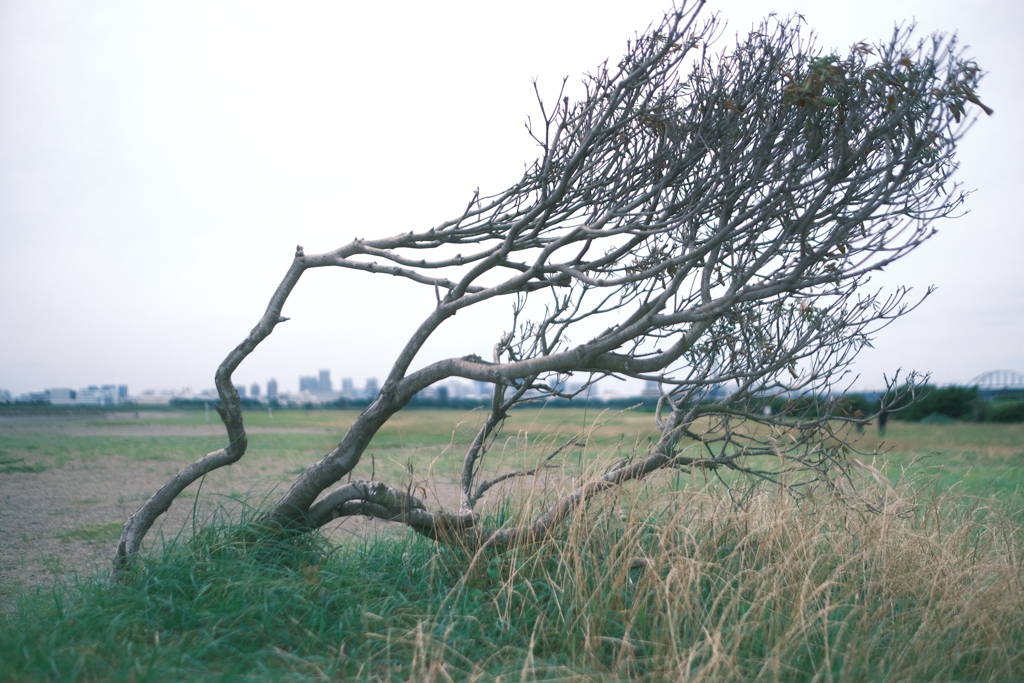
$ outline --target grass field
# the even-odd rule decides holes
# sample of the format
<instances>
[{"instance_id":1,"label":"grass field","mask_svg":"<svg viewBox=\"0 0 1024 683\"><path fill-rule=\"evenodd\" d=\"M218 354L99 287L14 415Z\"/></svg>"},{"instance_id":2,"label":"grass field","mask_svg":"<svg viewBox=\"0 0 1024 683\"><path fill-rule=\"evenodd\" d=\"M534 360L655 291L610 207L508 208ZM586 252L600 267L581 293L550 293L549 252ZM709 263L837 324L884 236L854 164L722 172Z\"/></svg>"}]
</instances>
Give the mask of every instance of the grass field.
<instances>
[{"instance_id":1,"label":"grass field","mask_svg":"<svg viewBox=\"0 0 1024 683\"><path fill-rule=\"evenodd\" d=\"M62 549L89 548L106 558L123 512L139 506L137 492L221 442L202 412L59 422L0 424L0 490L5 501L37 481L68 489L39 540L21 531L22 547L46 543L58 554L42 559L51 581L7 583L11 609L0 621L0 679L121 680L363 679L368 680L1023 680L1024 672L1024 425L925 425L890 423L886 453L873 462L892 484L856 469L859 491L842 500L814 495L799 503L766 488L748 496L741 507L703 474L665 476L602 498L583 509L544 544L473 558L402 531L340 540L318 534L257 545L238 529L240 520L254 512L235 500L259 501L266 491L289 481L339 440L355 413L283 411L247 414L251 447L244 461L186 494L183 516L193 504L201 517L195 536L168 534L153 544L129 580L113 589L59 561ZM563 484L579 472L644 449L651 434L651 414L526 410L514 414L488 465L498 470L532 462L588 427L583 445L569 452L549 486ZM446 505L457 463L481 415L407 410L377 435L356 475L400 482L409 476L443 491L435 503ZM91 471L103 482L115 474L120 506L104 507L111 492L83 487ZM529 509L491 507L496 522L529 514ZM872 452L880 440L869 431L860 448Z\"/></svg>"},{"instance_id":2,"label":"grass field","mask_svg":"<svg viewBox=\"0 0 1024 683\"><path fill-rule=\"evenodd\" d=\"M182 412L165 416L85 421L68 430L17 428L0 424L0 473L33 472L60 467L73 460L88 461L116 454L141 461L187 462L222 445L220 425L210 424L202 412ZM941 488L956 486L970 494L998 493L1010 495L1024 488L1024 424L984 424L924 425L891 421L885 439L869 429L858 444L859 451L871 452L880 447L886 452L878 461L894 479L908 466L918 473L930 471ZM554 447L588 429L586 447L574 449L566 460L567 467L599 458L618 458L645 447L655 435L651 413L560 409L514 411L507 424L501 442L492 457L492 467L519 467L530 462L548 446ZM418 471L451 478L461 464L461 456L481 419L481 413L424 410L403 412L385 426L375 438L357 475L375 465L382 476L403 476L410 461ZM270 416L265 412L246 412L246 425L251 431L246 461L240 467L267 468L268 463L287 463L290 471L310 465L336 444L357 414L350 411L277 411ZM210 429L211 435L170 434L146 435L147 428ZM136 435L117 435L118 431L140 433Z\"/></svg>"}]
</instances>

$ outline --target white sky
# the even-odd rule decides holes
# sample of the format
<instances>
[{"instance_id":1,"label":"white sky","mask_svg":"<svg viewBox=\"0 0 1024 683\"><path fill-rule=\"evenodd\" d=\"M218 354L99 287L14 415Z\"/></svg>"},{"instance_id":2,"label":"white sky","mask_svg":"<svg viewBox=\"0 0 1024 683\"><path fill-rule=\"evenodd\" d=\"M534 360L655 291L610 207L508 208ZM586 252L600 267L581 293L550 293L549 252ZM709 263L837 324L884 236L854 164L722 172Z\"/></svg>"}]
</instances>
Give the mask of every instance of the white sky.
<instances>
[{"instance_id":1,"label":"white sky","mask_svg":"<svg viewBox=\"0 0 1024 683\"><path fill-rule=\"evenodd\" d=\"M511 184L535 154L522 123L536 113L531 77L548 93L609 57L620 58L627 39L663 14L666 1L524 0L514 3L394 2L365 6L339 2L191 2L4 0L0 3L0 386L14 393L104 383L128 384L133 394L148 388L210 388L216 365L257 321L299 243L310 253L332 249L351 240L432 226L457 214L477 186L487 194ZM920 32L957 31L987 73L979 95L997 114L978 122L961 145L959 182L974 189L965 218L940 224L940 235L883 277L885 283L939 288L920 309L882 333L858 363L861 388L880 387L882 374L900 368L930 371L939 383L962 382L993 368L1024 370L1024 241L1018 201L1024 190L1024 40L1024 4L1016 0L772 0L719 0L708 4L729 22L728 38L770 13L801 12L826 48L888 38L895 22L917 18ZM330 367L333 378L383 376L412 326L430 308L433 292L383 278L331 269L307 273L285 309L290 318L234 374L238 384L277 378L282 389L297 389L298 376ZM489 355L506 308L461 320L426 351L425 359L474 352Z\"/></svg>"}]
</instances>

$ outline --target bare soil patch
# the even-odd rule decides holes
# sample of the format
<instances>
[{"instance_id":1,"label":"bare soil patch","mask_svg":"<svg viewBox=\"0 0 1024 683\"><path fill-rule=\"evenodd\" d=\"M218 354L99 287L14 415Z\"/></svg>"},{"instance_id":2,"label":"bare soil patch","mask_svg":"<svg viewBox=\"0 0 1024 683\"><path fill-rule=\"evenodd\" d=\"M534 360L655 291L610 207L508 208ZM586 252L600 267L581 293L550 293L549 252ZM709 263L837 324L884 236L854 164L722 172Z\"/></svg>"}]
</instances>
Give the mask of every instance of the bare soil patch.
<instances>
[{"instance_id":1,"label":"bare soil patch","mask_svg":"<svg viewBox=\"0 0 1024 683\"><path fill-rule=\"evenodd\" d=\"M199 452L178 459L142 460L117 455L72 460L40 472L0 472L0 612L11 610L18 587L44 589L57 581L107 570L123 522L176 471L204 454ZM166 538L191 534L193 514L204 521L219 508L236 518L245 499L256 504L275 490L290 484L298 476L292 463L277 463L264 459L257 468L245 461L209 474L196 498L197 484L192 484L161 518L148 537L142 552L149 552ZM6 422L6 432L57 432L71 436L213 436L225 433L222 425L170 425L166 424L90 425L75 421L45 418ZM396 526L360 518L350 518L335 523L326 531L333 540L399 532ZM252 434L317 434L331 431L321 427L250 428ZM454 487L441 485L444 497L454 499Z\"/></svg>"}]
</instances>

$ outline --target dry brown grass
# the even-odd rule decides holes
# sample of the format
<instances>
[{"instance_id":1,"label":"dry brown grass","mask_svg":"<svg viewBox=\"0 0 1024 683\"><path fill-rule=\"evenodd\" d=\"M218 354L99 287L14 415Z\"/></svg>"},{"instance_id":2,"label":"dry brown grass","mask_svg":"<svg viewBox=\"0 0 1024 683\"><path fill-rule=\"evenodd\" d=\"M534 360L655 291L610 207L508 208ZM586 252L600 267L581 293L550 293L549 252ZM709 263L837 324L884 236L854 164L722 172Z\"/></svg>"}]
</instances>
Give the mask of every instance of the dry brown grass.
<instances>
[{"instance_id":1,"label":"dry brown grass","mask_svg":"<svg viewBox=\"0 0 1024 683\"><path fill-rule=\"evenodd\" d=\"M658 481L594 501L545 543L480 559L462 586L470 600L489 602L486 612L496 623L528 627L529 652L517 652L524 680L584 672L598 678L695 681L874 680L1021 680L1024 676L1024 531L997 502L948 498L922 499L918 488L905 484L894 488L869 476L856 494L796 500L775 490L757 490L740 503L714 489L666 493L672 482ZM426 619L417 626L416 642L405 642L424 677L436 675L439 664L453 665L452 644L438 637L437 621ZM512 516L528 518L542 494L534 489ZM566 669L555 664L567 658L574 663Z\"/></svg>"}]
</instances>

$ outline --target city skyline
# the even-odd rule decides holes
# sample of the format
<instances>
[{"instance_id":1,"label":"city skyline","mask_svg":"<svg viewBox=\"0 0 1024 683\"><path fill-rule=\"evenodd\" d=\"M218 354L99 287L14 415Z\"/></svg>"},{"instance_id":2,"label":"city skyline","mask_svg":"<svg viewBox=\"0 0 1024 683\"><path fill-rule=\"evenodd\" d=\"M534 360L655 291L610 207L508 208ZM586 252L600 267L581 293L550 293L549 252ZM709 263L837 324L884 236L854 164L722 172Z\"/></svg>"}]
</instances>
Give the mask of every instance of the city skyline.
<instances>
[{"instance_id":1,"label":"city skyline","mask_svg":"<svg viewBox=\"0 0 1024 683\"><path fill-rule=\"evenodd\" d=\"M16 394L0 386L0 403L45 401L55 405L73 405L164 404L175 398L219 400L216 390L211 387L195 390L191 387L171 388L147 388L133 394L124 383L123 384L88 385L77 390L61 386L47 387ZM329 369L320 369L317 375L298 376L299 390L283 389L275 378L270 378L263 383L235 384L241 398L255 398L265 403L279 397L298 403L312 399L323 402L330 402L342 398L361 400L373 397L380 388L376 377L365 377L362 389L358 388L353 377L341 377L338 389L334 390ZM937 386L978 386L990 390L1008 389L1019 390L1024 388L1024 373L1013 370L999 369L984 372L964 384L946 383ZM449 378L440 381L419 393L425 397L437 397L439 389L444 387L444 397L459 398L471 398L487 395L489 383L457 378ZM588 394L586 398L649 397L656 395L656 383L649 381L632 390L621 386L610 389L607 379L603 385L599 381ZM853 389L846 393L861 393L874 394L883 391L884 387ZM302 388L303 379L315 379L319 384L314 388ZM1005 386L1000 386L996 378L1001 378Z\"/></svg>"}]
</instances>

